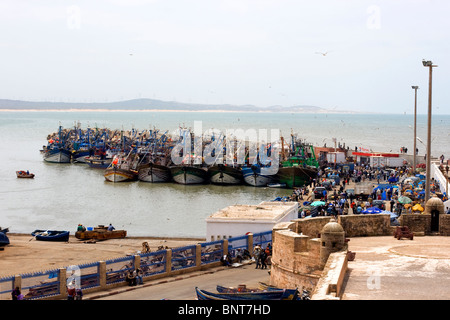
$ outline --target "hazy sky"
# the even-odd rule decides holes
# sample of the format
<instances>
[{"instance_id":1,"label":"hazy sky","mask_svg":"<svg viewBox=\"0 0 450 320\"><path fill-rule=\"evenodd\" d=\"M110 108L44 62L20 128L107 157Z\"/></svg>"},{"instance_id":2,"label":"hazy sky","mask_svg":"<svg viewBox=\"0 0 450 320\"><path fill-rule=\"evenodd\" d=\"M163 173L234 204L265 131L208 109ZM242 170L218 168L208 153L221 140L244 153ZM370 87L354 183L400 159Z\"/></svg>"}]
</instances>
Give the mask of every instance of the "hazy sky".
<instances>
[{"instance_id":1,"label":"hazy sky","mask_svg":"<svg viewBox=\"0 0 450 320\"><path fill-rule=\"evenodd\" d=\"M330 109L413 114L414 96L412 85L420 86L418 113L427 113L428 69L422 66L422 59L432 60L438 67L433 69L433 113L450 114L450 68L447 62L450 58L450 0L427 0L319 0L313 1L291 0L139 0L51 1L1 0L0 5L0 98L40 101L89 102L105 102L138 98L146 98L193 103L234 104L250 104L262 107L274 105L311 105ZM325 57L317 52L329 52Z\"/></svg>"}]
</instances>

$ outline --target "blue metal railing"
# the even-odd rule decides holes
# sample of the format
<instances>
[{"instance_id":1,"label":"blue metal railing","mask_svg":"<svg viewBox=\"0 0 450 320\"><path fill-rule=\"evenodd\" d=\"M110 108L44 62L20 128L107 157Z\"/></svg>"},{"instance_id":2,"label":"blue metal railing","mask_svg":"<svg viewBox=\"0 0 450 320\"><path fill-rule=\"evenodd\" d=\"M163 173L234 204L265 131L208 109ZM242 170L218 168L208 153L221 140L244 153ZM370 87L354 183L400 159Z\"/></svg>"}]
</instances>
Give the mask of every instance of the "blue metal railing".
<instances>
[{"instance_id":1,"label":"blue metal railing","mask_svg":"<svg viewBox=\"0 0 450 320\"><path fill-rule=\"evenodd\" d=\"M196 245L190 245L192 246L188 246L172 249L172 261L171 259L172 266L172 270L177 270L186 268L193 267L196 265Z\"/></svg>"},{"instance_id":2,"label":"blue metal railing","mask_svg":"<svg viewBox=\"0 0 450 320\"><path fill-rule=\"evenodd\" d=\"M214 241L205 243L201 243L201 263L202 265L219 261L224 253L223 247L224 241L222 240L216 240L218 241Z\"/></svg>"},{"instance_id":3,"label":"blue metal railing","mask_svg":"<svg viewBox=\"0 0 450 320\"><path fill-rule=\"evenodd\" d=\"M142 269L144 277L153 275L166 272L166 262L167 250L159 250L161 251L140 254L140 268Z\"/></svg>"},{"instance_id":4,"label":"blue metal railing","mask_svg":"<svg viewBox=\"0 0 450 320\"><path fill-rule=\"evenodd\" d=\"M22 274L21 289L26 299L36 299L61 294L59 281L61 272L57 269L46 271ZM75 266L66 267L66 278L79 276L79 284L83 290L100 286L100 277L99 262L94 262ZM106 284L112 284L126 281L126 277L129 271L135 269L135 260L134 256L126 256L105 261L106 265ZM139 254L140 258L140 267L144 273L144 277L167 272L167 249L154 252ZM172 249L171 270L173 271L196 266L197 250L197 245L191 245ZM224 253L224 240L220 240L210 242L200 243L201 249L201 264L204 265L219 261ZM237 253L241 253L245 250L252 251L248 246L249 234L237 237L228 238L228 252L232 258L236 257ZM10 299L15 280L15 276L0 278L0 300ZM272 241L272 231L267 231L253 234L253 247L257 244L264 248Z\"/></svg>"}]
</instances>

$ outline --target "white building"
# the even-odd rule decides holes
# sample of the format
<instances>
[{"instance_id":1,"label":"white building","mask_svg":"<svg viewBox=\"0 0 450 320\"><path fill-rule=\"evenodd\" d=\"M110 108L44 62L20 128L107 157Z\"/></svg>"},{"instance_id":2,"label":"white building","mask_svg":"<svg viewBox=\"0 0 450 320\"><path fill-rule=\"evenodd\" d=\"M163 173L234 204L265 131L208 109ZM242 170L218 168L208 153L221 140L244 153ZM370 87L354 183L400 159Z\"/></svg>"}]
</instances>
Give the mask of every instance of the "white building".
<instances>
[{"instance_id":1,"label":"white building","mask_svg":"<svg viewBox=\"0 0 450 320\"><path fill-rule=\"evenodd\" d=\"M277 223L289 221L298 218L298 202L281 202L275 201L273 202L262 202L257 205L232 205L218 211L205 219L207 224L206 229L206 240L209 241L221 240L244 235L248 233L258 233L272 230Z\"/></svg>"},{"instance_id":2,"label":"white building","mask_svg":"<svg viewBox=\"0 0 450 320\"><path fill-rule=\"evenodd\" d=\"M343 152L328 152L327 155L327 161L330 165L334 163L346 163L346 154Z\"/></svg>"}]
</instances>

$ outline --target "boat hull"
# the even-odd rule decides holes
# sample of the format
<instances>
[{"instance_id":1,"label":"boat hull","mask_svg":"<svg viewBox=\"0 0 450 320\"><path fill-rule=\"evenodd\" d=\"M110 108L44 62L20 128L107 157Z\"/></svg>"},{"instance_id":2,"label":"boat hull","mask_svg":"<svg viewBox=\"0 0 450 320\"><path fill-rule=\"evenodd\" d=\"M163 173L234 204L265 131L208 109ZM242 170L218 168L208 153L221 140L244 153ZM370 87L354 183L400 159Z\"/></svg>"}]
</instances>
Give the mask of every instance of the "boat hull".
<instances>
[{"instance_id":1,"label":"boat hull","mask_svg":"<svg viewBox=\"0 0 450 320\"><path fill-rule=\"evenodd\" d=\"M89 151L77 151L72 154L72 156L73 162L80 163L87 163L87 159L89 156Z\"/></svg>"},{"instance_id":2,"label":"boat hull","mask_svg":"<svg viewBox=\"0 0 450 320\"><path fill-rule=\"evenodd\" d=\"M106 169L111 163L112 162L112 158L109 158L101 159L97 157L86 157L85 160L86 163L92 168Z\"/></svg>"},{"instance_id":3,"label":"boat hull","mask_svg":"<svg viewBox=\"0 0 450 320\"><path fill-rule=\"evenodd\" d=\"M3 246L9 245L10 243L10 241L6 234L7 231L5 231L1 230L0 233L0 247Z\"/></svg>"},{"instance_id":4,"label":"boat hull","mask_svg":"<svg viewBox=\"0 0 450 320\"><path fill-rule=\"evenodd\" d=\"M260 174L260 170L259 168L245 167L246 168L242 168L243 175L245 183L252 186L259 187L265 187L269 184L273 183L278 182L277 177L276 175L264 175Z\"/></svg>"},{"instance_id":5,"label":"boat hull","mask_svg":"<svg viewBox=\"0 0 450 320\"><path fill-rule=\"evenodd\" d=\"M297 167L280 167L277 174L279 182L286 185L287 188L302 187L310 183L311 180L317 176L317 171L309 168Z\"/></svg>"},{"instance_id":6,"label":"boat hull","mask_svg":"<svg viewBox=\"0 0 450 320\"><path fill-rule=\"evenodd\" d=\"M261 292L247 292L225 293L214 293L202 290L195 288L198 300L293 300L297 299L298 295L297 290L289 290L285 289L279 290L272 290Z\"/></svg>"},{"instance_id":7,"label":"boat hull","mask_svg":"<svg viewBox=\"0 0 450 320\"><path fill-rule=\"evenodd\" d=\"M237 168L230 167L222 165L213 166L208 168L209 179L211 183L221 185L233 185L242 184L243 180L243 175L241 170Z\"/></svg>"},{"instance_id":8,"label":"boat hull","mask_svg":"<svg viewBox=\"0 0 450 320\"><path fill-rule=\"evenodd\" d=\"M34 178L35 175L32 173L27 174L26 172L22 171L16 171L17 178Z\"/></svg>"},{"instance_id":9,"label":"boat hull","mask_svg":"<svg viewBox=\"0 0 450 320\"><path fill-rule=\"evenodd\" d=\"M92 240L90 239L97 240L120 239L126 237L127 233L125 230L118 230L110 231L102 230L100 231L95 230L91 231L78 231L74 234L77 239L84 240Z\"/></svg>"},{"instance_id":10,"label":"boat hull","mask_svg":"<svg viewBox=\"0 0 450 320\"><path fill-rule=\"evenodd\" d=\"M158 182L170 182L172 179L171 173L169 168L164 166L151 163L143 165L139 168L138 173L138 178L140 181L147 182L155 183Z\"/></svg>"},{"instance_id":11,"label":"boat hull","mask_svg":"<svg viewBox=\"0 0 450 320\"><path fill-rule=\"evenodd\" d=\"M201 168L186 166L179 166L175 167L171 167L170 170L173 179L176 183L188 185L186 184L202 184L208 182L208 174L207 170Z\"/></svg>"},{"instance_id":12,"label":"boat hull","mask_svg":"<svg viewBox=\"0 0 450 320\"><path fill-rule=\"evenodd\" d=\"M108 167L105 171L104 176L107 181L111 182L116 183L120 182L133 181L137 180L137 172L132 170L127 170L116 167Z\"/></svg>"},{"instance_id":13,"label":"boat hull","mask_svg":"<svg viewBox=\"0 0 450 320\"><path fill-rule=\"evenodd\" d=\"M36 240L43 241L56 241L67 242L69 239L70 232L68 231L45 230L44 230L36 230L30 234L35 237Z\"/></svg>"},{"instance_id":14,"label":"boat hull","mask_svg":"<svg viewBox=\"0 0 450 320\"><path fill-rule=\"evenodd\" d=\"M44 161L52 163L70 163L72 154L69 150L61 148L56 148L58 149L52 149L45 151L44 156L43 154L44 160Z\"/></svg>"}]
</instances>

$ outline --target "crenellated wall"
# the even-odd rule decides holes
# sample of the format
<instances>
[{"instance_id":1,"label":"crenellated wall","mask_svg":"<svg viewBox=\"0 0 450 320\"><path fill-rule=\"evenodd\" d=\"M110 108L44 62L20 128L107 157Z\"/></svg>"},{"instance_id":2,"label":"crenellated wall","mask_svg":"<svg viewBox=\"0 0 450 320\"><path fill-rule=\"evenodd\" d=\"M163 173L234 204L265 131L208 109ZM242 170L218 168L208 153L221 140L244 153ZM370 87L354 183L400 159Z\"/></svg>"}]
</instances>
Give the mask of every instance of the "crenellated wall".
<instances>
[{"instance_id":1,"label":"crenellated wall","mask_svg":"<svg viewBox=\"0 0 450 320\"><path fill-rule=\"evenodd\" d=\"M296 233L291 228L295 227L295 222L290 225L276 226L273 237L273 251L271 261L271 284L285 288L303 288L312 291L320 278L322 270L320 266L320 239L316 238L311 238L307 236Z\"/></svg>"}]
</instances>

